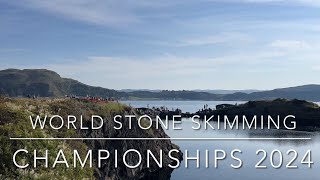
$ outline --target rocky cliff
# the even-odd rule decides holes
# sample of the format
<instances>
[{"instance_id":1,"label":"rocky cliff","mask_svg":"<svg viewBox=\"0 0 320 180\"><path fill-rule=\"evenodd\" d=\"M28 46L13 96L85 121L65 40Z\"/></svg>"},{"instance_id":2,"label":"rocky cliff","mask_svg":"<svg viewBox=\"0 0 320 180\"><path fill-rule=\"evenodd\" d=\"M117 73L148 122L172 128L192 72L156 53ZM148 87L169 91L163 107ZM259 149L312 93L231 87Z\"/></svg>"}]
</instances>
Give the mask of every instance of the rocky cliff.
<instances>
[{"instance_id":1,"label":"rocky cliff","mask_svg":"<svg viewBox=\"0 0 320 180\"><path fill-rule=\"evenodd\" d=\"M172 171L167 165L175 162L166 155L170 149L180 149L168 140L87 140L83 141L77 140L56 141L44 140L35 141L23 140L9 140L10 137L73 137L77 138L88 137L94 138L99 137L123 137L127 138L134 137L168 137L162 129L156 129L153 127L148 130L143 130L138 127L137 123L133 123L131 131L127 129L128 125L126 119L121 119L124 128L120 130L113 129L114 122L109 119L116 114L136 114L135 110L127 106L114 102L92 102L83 100L71 99L11 99L2 97L0 100L0 141L1 145L0 150L1 154L0 159L0 179L31 179L38 178L42 179L51 178L81 179L85 178L96 179L110 179L114 180L119 179L169 179ZM102 167L98 168L95 162L93 168L88 167L66 168L63 166L45 168L41 166L37 168L29 167L22 170L15 167L12 162L12 156L15 151L22 148L26 148L31 152L35 149L49 149L49 164L56 158L50 154L56 154L59 149L63 149L66 155L68 161L73 162L72 150L77 149L82 157L89 149L94 152L101 148L110 151L110 158L102 163ZM84 119L88 119L92 114L101 115L104 119L105 125L100 130L77 130L64 128L59 130L53 130L52 128L38 129L32 129L29 118L30 115L46 115L60 114L63 118L70 114L79 118L82 114ZM129 169L120 160L117 169L114 166L114 158L113 153L116 148L118 150L119 158L121 160L124 152L129 149L136 149L141 153L143 162L137 168ZM148 148L151 151L159 158L158 153L161 148L163 151L163 168L160 169L155 162L151 161L150 168L147 168L146 161L146 152ZM126 160L129 164L137 162L137 158L133 155L128 155ZM32 162L33 158L30 153L23 158L18 159L28 162ZM173 155L181 160L182 152ZM93 158L96 163L97 154L93 152Z\"/></svg>"}]
</instances>

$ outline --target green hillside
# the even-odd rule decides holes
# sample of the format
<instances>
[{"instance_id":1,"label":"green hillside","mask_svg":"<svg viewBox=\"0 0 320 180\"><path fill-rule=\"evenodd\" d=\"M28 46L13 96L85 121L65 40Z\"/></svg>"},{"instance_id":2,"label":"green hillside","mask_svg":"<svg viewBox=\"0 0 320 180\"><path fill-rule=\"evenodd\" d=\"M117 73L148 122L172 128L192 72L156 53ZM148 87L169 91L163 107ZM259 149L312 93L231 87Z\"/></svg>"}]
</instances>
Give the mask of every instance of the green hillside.
<instances>
[{"instance_id":1,"label":"green hillside","mask_svg":"<svg viewBox=\"0 0 320 180\"><path fill-rule=\"evenodd\" d=\"M66 95L71 95L84 96L89 95L100 96L105 98L110 97L118 98L124 96L123 93L114 90L98 87L89 86L75 80L60 77L56 72L44 69L26 69L22 70L14 69L8 69L6 70L0 71L0 94L6 95L12 97L33 95L37 96L46 97L60 97Z\"/></svg>"}]
</instances>

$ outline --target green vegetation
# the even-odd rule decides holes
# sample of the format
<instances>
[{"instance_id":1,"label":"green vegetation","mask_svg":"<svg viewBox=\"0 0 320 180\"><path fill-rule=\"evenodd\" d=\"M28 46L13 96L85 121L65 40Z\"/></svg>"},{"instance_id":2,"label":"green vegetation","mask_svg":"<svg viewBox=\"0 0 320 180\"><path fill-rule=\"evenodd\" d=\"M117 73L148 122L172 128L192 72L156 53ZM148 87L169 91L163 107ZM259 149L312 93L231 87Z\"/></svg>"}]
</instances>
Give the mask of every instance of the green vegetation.
<instances>
[{"instance_id":1,"label":"green vegetation","mask_svg":"<svg viewBox=\"0 0 320 180\"><path fill-rule=\"evenodd\" d=\"M270 115L274 117L274 118L278 116L283 117L290 115L294 115L297 123L297 130L315 131L319 131L320 127L320 107L316 104L308 101L293 99L295 100L277 99L276 100L254 101L250 101L246 103L238 105L222 105L225 107L218 105L216 110L211 110L205 109L196 113L202 116L207 115L207 116L212 115L227 115L231 117L238 115L240 116L244 115L250 119L255 115L259 116L262 115Z\"/></svg>"},{"instance_id":2,"label":"green vegetation","mask_svg":"<svg viewBox=\"0 0 320 180\"><path fill-rule=\"evenodd\" d=\"M30 99L13 99L2 97L0 97L0 155L0 179L81 179L85 178L92 179L94 178L94 168L89 168L89 165L82 169L79 165L77 168L67 168L63 165L58 165L54 168L52 168L52 164L54 161L59 150L63 150L68 162L73 162L73 156L72 154L74 149L78 150L81 157L84 157L89 147L83 141L50 141L10 140L9 137L79 137L80 135L73 129L68 130L64 128L60 130L54 130L50 128L40 129L33 130L29 119L30 114L31 116L48 114L46 115L58 114L63 117L69 114L77 116L82 115L89 118L92 114L98 114L109 115L113 113L122 113L130 107L113 102L108 103L104 102L95 103L83 100L67 99L38 99L34 100ZM49 168L43 167L43 163L40 167L34 168L32 163L27 169L17 169L12 161L13 153L19 149L26 149L30 152L23 157L19 157L18 162L33 162L33 150L40 150L39 152L43 154L45 149L48 149L49 159ZM40 160L38 164L42 164Z\"/></svg>"},{"instance_id":3,"label":"green vegetation","mask_svg":"<svg viewBox=\"0 0 320 180\"><path fill-rule=\"evenodd\" d=\"M26 69L22 70L14 69L8 69L0 71L0 94L7 95L13 97L23 96L26 97L29 95L31 96L52 97L61 97L65 95L70 95L85 96L87 95L100 96L104 98L110 97L119 98L124 96L123 93L114 90L98 87L89 86L75 80L60 77L60 75L55 72L44 69Z\"/></svg>"}]
</instances>

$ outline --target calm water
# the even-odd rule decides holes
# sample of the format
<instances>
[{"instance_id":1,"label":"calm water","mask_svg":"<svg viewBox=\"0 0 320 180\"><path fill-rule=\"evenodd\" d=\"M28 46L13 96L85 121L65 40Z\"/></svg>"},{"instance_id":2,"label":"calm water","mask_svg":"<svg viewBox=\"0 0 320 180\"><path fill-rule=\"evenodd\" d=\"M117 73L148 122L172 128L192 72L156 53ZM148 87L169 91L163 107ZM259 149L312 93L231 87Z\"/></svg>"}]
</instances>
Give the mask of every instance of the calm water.
<instances>
[{"instance_id":1,"label":"calm water","mask_svg":"<svg viewBox=\"0 0 320 180\"><path fill-rule=\"evenodd\" d=\"M231 137L285 137L311 137L313 140L287 141L256 141L252 140L246 141L196 141L172 141L179 146L183 152L187 149L191 155L195 155L197 149L199 149L201 159L200 164L200 168L196 168L195 161L189 161L189 168L184 168L184 162L181 163L181 166L173 171L172 176L172 180L181 179L243 179L262 180L279 179L284 180L288 179L293 180L308 179L312 180L319 179L320 163L320 135L317 133L297 132L293 132L274 130L255 131L249 130L203 130L192 130L192 123L190 119L183 119L182 126L183 130L165 130L170 137ZM238 104L243 102L195 101L125 101L124 103L129 104L134 107L145 107L149 104L149 107L156 107L165 106L169 108L179 108L185 111L194 112L202 108L205 103L211 107L215 107L215 105L223 103ZM270 152L275 149L280 150L283 154L283 160L284 164L281 168L277 169L272 168L270 164ZM230 152L234 149L240 149L243 153L236 156L244 162L242 168L238 169L232 169L229 164L238 164L230 156ZM213 151L219 149L224 150L227 154L227 158L219 163L219 167L216 169L214 168ZM268 155L267 159L261 164L269 167L266 169L255 169L255 164L262 158L262 154L256 155L257 149L263 149L267 151ZM298 166L298 169L286 169L285 166L292 158L293 154L287 155L286 152L290 149L295 149L298 153L297 160L292 164ZM302 165L300 162L304 155L309 149L312 151L312 160L314 164L310 170L306 165ZM209 168L205 168L205 150L210 150L209 161ZM274 158L275 165L279 160L277 154Z\"/></svg>"}]
</instances>

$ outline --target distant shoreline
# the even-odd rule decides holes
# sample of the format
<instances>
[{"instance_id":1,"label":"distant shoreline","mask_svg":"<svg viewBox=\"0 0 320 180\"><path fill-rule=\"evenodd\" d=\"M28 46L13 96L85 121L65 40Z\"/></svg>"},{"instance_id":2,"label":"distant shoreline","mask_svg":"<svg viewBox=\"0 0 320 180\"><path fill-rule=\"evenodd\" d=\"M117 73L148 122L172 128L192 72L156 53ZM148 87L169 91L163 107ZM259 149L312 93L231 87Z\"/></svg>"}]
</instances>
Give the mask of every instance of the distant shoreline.
<instances>
[{"instance_id":1,"label":"distant shoreline","mask_svg":"<svg viewBox=\"0 0 320 180\"><path fill-rule=\"evenodd\" d=\"M226 94L213 93L200 90L163 90L155 91L141 90L126 92L107 88L88 85L73 79L61 77L59 74L53 71L45 69L25 69L21 70L17 69L7 69L5 70L0 70L0 95L12 97L26 97L30 96L43 97L56 97L73 96L84 97L88 96L106 99L111 98L117 100L185 100L189 101L193 100L212 101L241 101L264 100L273 100L278 98L291 99L298 99L317 102L320 101L320 85L316 84L310 84L263 91L257 91L253 92L249 91L230 92Z\"/></svg>"}]
</instances>

